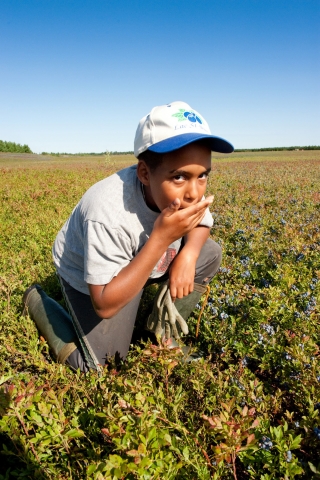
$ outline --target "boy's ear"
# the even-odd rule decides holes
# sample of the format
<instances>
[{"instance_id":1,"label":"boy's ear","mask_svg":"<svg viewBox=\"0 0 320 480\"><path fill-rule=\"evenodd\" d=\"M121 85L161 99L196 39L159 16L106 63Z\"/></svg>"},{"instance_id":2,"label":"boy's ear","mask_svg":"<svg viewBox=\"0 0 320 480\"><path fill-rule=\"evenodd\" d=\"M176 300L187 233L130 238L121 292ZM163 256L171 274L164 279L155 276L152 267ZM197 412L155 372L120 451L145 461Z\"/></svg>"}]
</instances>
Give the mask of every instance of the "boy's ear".
<instances>
[{"instance_id":1,"label":"boy's ear","mask_svg":"<svg viewBox=\"0 0 320 480\"><path fill-rule=\"evenodd\" d=\"M149 185L150 175L150 171L144 160L140 160L138 161L137 170L137 175L140 181L143 185L147 186Z\"/></svg>"}]
</instances>

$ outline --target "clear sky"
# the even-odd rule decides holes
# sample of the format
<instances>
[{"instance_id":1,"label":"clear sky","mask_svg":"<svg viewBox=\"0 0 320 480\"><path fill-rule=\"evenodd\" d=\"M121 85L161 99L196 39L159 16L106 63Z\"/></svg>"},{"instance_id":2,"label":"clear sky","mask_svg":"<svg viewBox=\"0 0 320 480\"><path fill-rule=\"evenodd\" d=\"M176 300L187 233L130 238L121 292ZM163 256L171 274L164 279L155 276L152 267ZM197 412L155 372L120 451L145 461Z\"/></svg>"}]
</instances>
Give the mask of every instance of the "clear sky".
<instances>
[{"instance_id":1,"label":"clear sky","mask_svg":"<svg viewBox=\"0 0 320 480\"><path fill-rule=\"evenodd\" d=\"M138 121L155 106L178 100L186 101L207 120L213 133L229 140L237 148L250 148L320 144L320 0L0 0L0 139L29 145L34 152L92 152L133 150L133 141Z\"/></svg>"}]
</instances>

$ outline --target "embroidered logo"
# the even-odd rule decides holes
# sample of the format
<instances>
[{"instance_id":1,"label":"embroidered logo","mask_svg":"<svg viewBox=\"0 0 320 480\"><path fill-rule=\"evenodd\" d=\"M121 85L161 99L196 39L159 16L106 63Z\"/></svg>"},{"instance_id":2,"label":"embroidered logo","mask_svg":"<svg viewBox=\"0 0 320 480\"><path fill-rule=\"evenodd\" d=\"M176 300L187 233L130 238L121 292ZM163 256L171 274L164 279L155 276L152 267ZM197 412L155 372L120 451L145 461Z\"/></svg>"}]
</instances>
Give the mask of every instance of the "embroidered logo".
<instances>
[{"instance_id":1,"label":"embroidered logo","mask_svg":"<svg viewBox=\"0 0 320 480\"><path fill-rule=\"evenodd\" d=\"M184 109L179 109L179 112L172 115L172 116L177 118L179 122L183 121L188 120L193 123L199 122L198 123L202 124L202 122L201 118L192 111L187 111Z\"/></svg>"}]
</instances>

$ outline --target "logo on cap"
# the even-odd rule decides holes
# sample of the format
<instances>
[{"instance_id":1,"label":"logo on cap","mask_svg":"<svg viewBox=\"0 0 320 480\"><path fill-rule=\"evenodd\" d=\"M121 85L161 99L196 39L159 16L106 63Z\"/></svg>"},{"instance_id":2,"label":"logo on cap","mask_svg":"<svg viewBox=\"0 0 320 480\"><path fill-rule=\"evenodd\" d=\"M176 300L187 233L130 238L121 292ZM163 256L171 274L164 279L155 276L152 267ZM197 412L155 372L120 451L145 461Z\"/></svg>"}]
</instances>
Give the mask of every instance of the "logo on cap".
<instances>
[{"instance_id":1,"label":"logo on cap","mask_svg":"<svg viewBox=\"0 0 320 480\"><path fill-rule=\"evenodd\" d=\"M188 111L184 109L179 109L179 112L172 115L173 117L177 117L177 118L179 122L188 120L193 123L199 122L198 123L202 124L202 121L198 115L196 115L196 113L192 111Z\"/></svg>"}]
</instances>

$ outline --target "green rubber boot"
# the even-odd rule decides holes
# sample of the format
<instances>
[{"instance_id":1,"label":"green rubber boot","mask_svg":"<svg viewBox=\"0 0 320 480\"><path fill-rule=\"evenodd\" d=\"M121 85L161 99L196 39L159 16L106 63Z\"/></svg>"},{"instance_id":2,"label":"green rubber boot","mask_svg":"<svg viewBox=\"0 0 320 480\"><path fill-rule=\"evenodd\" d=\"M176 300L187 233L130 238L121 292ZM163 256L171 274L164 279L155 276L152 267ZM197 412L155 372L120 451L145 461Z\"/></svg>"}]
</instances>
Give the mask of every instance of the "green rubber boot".
<instances>
[{"instance_id":1,"label":"green rubber boot","mask_svg":"<svg viewBox=\"0 0 320 480\"><path fill-rule=\"evenodd\" d=\"M29 314L36 324L41 334L46 340L57 362L64 364L67 359L78 347L78 340L70 317L67 312L63 309L61 305L47 295L39 285L33 285L25 291L23 298L23 304L24 306L23 315Z\"/></svg>"}]
</instances>

